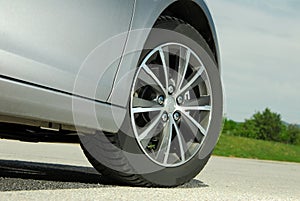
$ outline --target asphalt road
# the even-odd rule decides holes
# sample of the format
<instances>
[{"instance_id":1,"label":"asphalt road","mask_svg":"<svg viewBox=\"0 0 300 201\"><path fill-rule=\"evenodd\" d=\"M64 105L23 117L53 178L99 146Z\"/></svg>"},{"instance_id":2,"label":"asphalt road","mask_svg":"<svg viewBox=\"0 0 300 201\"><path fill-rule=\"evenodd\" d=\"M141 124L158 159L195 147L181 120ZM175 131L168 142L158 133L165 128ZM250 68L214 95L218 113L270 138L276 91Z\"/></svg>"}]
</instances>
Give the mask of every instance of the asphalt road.
<instances>
[{"instance_id":1,"label":"asphalt road","mask_svg":"<svg viewBox=\"0 0 300 201\"><path fill-rule=\"evenodd\" d=\"M173 200L252 200L300 200L300 164L294 163L286 163L266 161L217 157L212 157L205 169L196 178L186 185L171 189L155 188L141 188L122 186L117 185L103 180L99 174L92 168L82 153L78 145L52 144L36 144L16 142L12 141L0 140L0 201L11 200Z\"/></svg>"}]
</instances>

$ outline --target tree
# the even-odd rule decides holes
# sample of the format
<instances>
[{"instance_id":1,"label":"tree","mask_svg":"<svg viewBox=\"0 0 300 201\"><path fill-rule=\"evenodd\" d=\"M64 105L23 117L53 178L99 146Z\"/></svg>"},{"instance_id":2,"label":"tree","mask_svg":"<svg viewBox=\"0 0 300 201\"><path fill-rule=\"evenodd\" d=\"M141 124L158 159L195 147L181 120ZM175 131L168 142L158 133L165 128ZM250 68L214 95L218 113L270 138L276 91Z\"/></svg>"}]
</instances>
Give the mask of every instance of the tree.
<instances>
[{"instance_id":1,"label":"tree","mask_svg":"<svg viewBox=\"0 0 300 201\"><path fill-rule=\"evenodd\" d=\"M255 113L249 120L246 120L241 129L241 136L243 136L257 139L273 141L280 141L280 138L281 132L284 126L282 122L280 114L274 113L268 108L266 108L262 113L260 112Z\"/></svg>"},{"instance_id":2,"label":"tree","mask_svg":"<svg viewBox=\"0 0 300 201\"><path fill-rule=\"evenodd\" d=\"M292 144L300 144L300 130L298 126L294 124L290 124L289 126L288 124L287 131L286 130L288 138L287 143Z\"/></svg>"},{"instance_id":3,"label":"tree","mask_svg":"<svg viewBox=\"0 0 300 201\"><path fill-rule=\"evenodd\" d=\"M222 132L223 134L232 135L236 135L236 133L238 133L239 128L239 124L241 123L238 123L232 120L225 118L223 123L223 127Z\"/></svg>"},{"instance_id":4,"label":"tree","mask_svg":"<svg viewBox=\"0 0 300 201\"><path fill-rule=\"evenodd\" d=\"M259 137L259 128L256 124L256 122L252 119L247 120L247 118L244 123L242 125L239 132L240 134L240 136L245 137L257 139L261 139Z\"/></svg>"},{"instance_id":5,"label":"tree","mask_svg":"<svg viewBox=\"0 0 300 201\"><path fill-rule=\"evenodd\" d=\"M288 124L283 122L280 115L271 111L268 107L262 112L258 112L253 115L250 119L246 119L244 123L240 123L230 120L226 118L224 119L223 130L222 132L223 134L239 136L257 139L264 140L280 142L288 144L300 145L300 129L299 125L293 124Z\"/></svg>"}]
</instances>

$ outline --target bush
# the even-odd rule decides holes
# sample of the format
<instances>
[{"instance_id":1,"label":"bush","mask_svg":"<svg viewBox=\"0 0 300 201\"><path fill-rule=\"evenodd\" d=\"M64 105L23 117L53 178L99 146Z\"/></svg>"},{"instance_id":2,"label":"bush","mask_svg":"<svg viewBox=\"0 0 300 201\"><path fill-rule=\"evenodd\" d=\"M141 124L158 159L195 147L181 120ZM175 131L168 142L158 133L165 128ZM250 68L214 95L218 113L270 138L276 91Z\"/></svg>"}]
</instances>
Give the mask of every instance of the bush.
<instances>
[{"instance_id":1,"label":"bush","mask_svg":"<svg viewBox=\"0 0 300 201\"><path fill-rule=\"evenodd\" d=\"M281 121L281 115L273 112L267 107L263 112L258 112L253 115L250 119L246 119L244 123L238 123L228 119L224 120L223 134L230 135L245 137L262 140L281 142L289 144L300 144L300 128L296 125L287 125Z\"/></svg>"},{"instance_id":2,"label":"bush","mask_svg":"<svg viewBox=\"0 0 300 201\"><path fill-rule=\"evenodd\" d=\"M226 118L224 120L222 134L231 135L236 135L238 133L239 129L239 123L236 122L232 120L230 120Z\"/></svg>"},{"instance_id":3,"label":"bush","mask_svg":"<svg viewBox=\"0 0 300 201\"><path fill-rule=\"evenodd\" d=\"M272 141L280 141L280 135L284 126L282 122L281 117L279 114L274 113L268 108L266 108L262 113L258 112L253 115L251 119L245 121L245 122L242 127L241 134L243 136L252 138L256 139Z\"/></svg>"},{"instance_id":4,"label":"bush","mask_svg":"<svg viewBox=\"0 0 300 201\"><path fill-rule=\"evenodd\" d=\"M300 129L297 125L293 124L289 124L291 125L288 125L286 133L287 133L287 139L286 143L293 144L298 144L299 146L300 142Z\"/></svg>"}]
</instances>

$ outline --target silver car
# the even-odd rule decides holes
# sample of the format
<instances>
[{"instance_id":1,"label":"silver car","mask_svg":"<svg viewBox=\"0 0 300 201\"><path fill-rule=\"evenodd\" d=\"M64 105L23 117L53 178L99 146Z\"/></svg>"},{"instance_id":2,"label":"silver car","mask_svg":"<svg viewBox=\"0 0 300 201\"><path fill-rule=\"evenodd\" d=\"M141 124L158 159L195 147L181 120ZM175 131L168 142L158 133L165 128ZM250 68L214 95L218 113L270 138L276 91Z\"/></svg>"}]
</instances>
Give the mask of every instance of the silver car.
<instances>
[{"instance_id":1,"label":"silver car","mask_svg":"<svg viewBox=\"0 0 300 201\"><path fill-rule=\"evenodd\" d=\"M32 142L54 142L79 143L91 164L105 177L120 183L137 186L163 186L168 187L181 185L189 181L201 171L207 162L218 139L222 121L223 101L218 42L212 17L204 0L25 0L0 1L0 138L11 139Z\"/></svg>"}]
</instances>

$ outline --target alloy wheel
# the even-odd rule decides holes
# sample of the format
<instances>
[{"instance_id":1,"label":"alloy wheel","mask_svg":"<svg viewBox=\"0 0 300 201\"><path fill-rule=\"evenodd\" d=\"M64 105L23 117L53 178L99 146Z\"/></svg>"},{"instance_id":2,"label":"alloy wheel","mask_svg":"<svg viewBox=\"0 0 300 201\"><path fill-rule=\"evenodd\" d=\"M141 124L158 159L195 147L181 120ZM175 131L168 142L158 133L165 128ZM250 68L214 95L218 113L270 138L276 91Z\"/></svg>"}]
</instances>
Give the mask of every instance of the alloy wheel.
<instances>
[{"instance_id":1,"label":"alloy wheel","mask_svg":"<svg viewBox=\"0 0 300 201\"><path fill-rule=\"evenodd\" d=\"M186 46L178 43L166 43L154 49L147 54L136 73L132 89L130 109L131 121L135 137L140 147L149 159L158 164L165 167L173 167L182 165L191 159L199 150L205 140L211 119L211 115L213 107L212 103L211 86L207 71L200 58L193 50Z\"/></svg>"}]
</instances>

